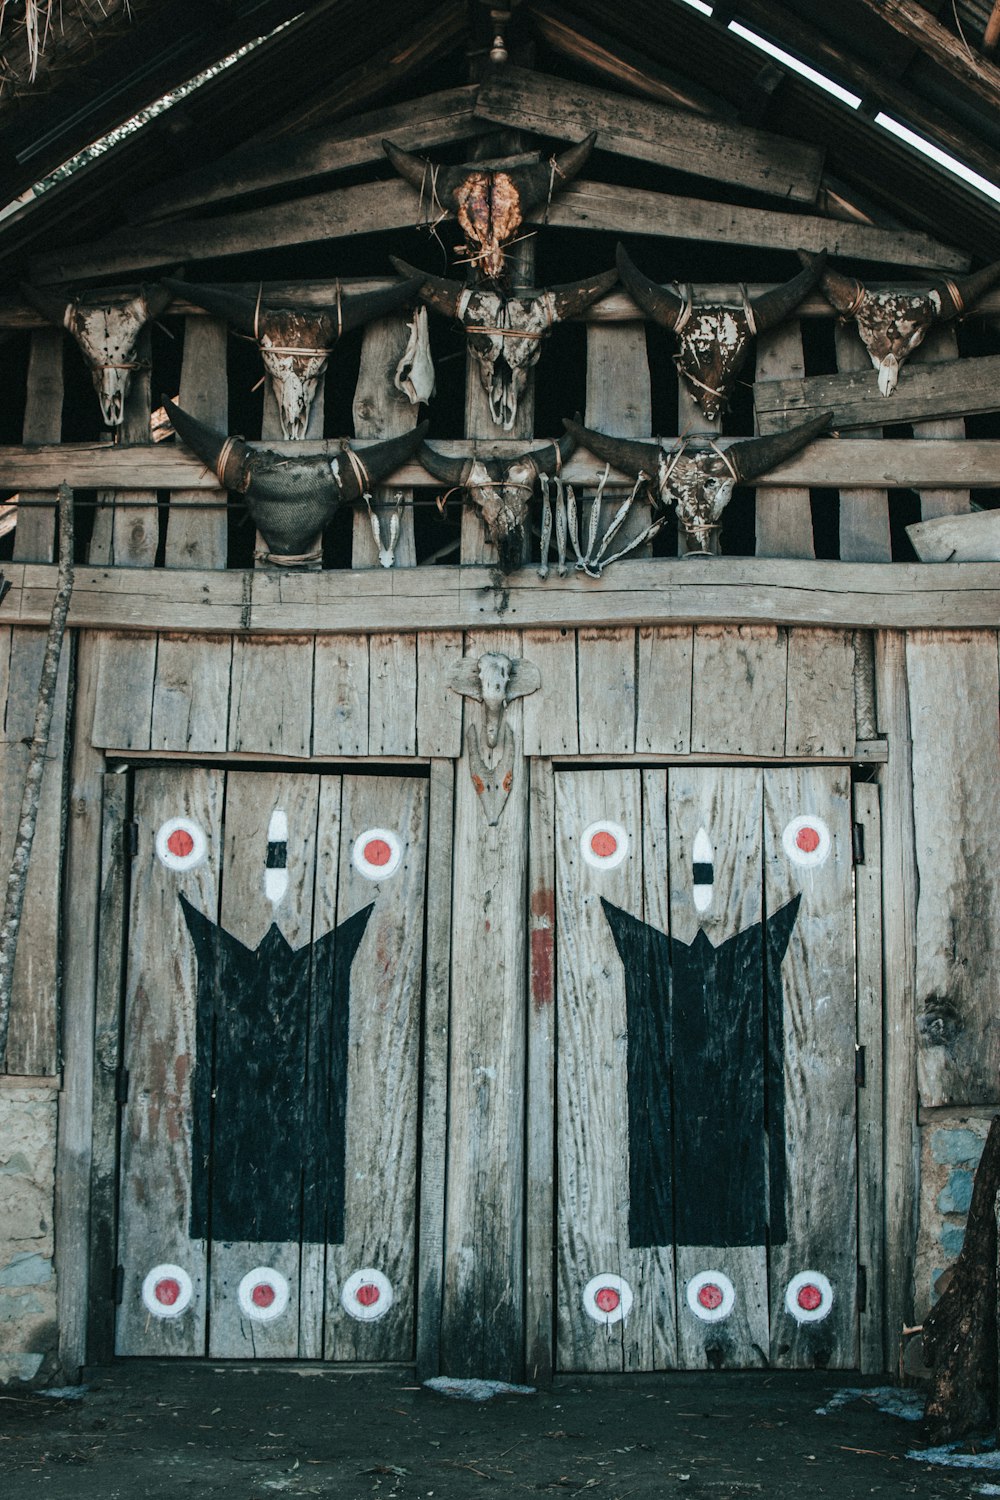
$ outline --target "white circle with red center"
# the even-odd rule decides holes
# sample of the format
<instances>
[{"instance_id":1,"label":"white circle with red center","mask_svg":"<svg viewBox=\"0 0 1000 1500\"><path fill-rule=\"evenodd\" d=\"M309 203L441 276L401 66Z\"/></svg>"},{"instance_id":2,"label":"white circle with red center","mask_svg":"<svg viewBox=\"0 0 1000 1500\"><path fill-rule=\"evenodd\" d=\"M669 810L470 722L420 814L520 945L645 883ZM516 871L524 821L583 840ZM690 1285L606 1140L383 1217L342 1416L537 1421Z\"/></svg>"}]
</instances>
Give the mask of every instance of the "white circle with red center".
<instances>
[{"instance_id":1,"label":"white circle with red center","mask_svg":"<svg viewBox=\"0 0 1000 1500\"><path fill-rule=\"evenodd\" d=\"M730 1315L735 1305L735 1289L730 1279L721 1271L712 1269L697 1274L687 1282L686 1297L690 1311L702 1321L711 1322L721 1321Z\"/></svg>"},{"instance_id":2,"label":"white circle with red center","mask_svg":"<svg viewBox=\"0 0 1000 1500\"><path fill-rule=\"evenodd\" d=\"M280 1317L287 1307L289 1296L289 1285L287 1279L272 1267L257 1266L242 1278L238 1290L238 1301L241 1310L246 1317L259 1322L268 1322Z\"/></svg>"},{"instance_id":3,"label":"white circle with red center","mask_svg":"<svg viewBox=\"0 0 1000 1500\"><path fill-rule=\"evenodd\" d=\"M602 820L589 825L581 834L581 848L584 860L593 867L606 870L615 868L622 864L628 853L628 837L624 827L617 822Z\"/></svg>"},{"instance_id":4,"label":"white circle with red center","mask_svg":"<svg viewBox=\"0 0 1000 1500\"><path fill-rule=\"evenodd\" d=\"M785 852L793 863L803 868L814 868L824 864L830 853L832 843L829 828L823 820L813 815L802 815L791 820L783 830L782 841Z\"/></svg>"},{"instance_id":5,"label":"white circle with red center","mask_svg":"<svg viewBox=\"0 0 1000 1500\"><path fill-rule=\"evenodd\" d=\"M152 1315L161 1319L171 1319L179 1317L186 1311L193 1298L193 1285L190 1275L180 1266L170 1263L162 1263L152 1268L144 1279L141 1293L143 1304Z\"/></svg>"},{"instance_id":6,"label":"white circle with red center","mask_svg":"<svg viewBox=\"0 0 1000 1500\"><path fill-rule=\"evenodd\" d=\"M395 832L381 828L370 828L359 835L352 845L352 862L361 875L372 881L381 881L393 875L399 867L403 852L401 840Z\"/></svg>"},{"instance_id":7,"label":"white circle with red center","mask_svg":"<svg viewBox=\"0 0 1000 1500\"><path fill-rule=\"evenodd\" d=\"M833 1301L833 1288L828 1278L820 1272L808 1270L799 1273L790 1280L786 1289L785 1306L790 1315L799 1323L819 1322L829 1315Z\"/></svg>"},{"instance_id":8,"label":"white circle with red center","mask_svg":"<svg viewBox=\"0 0 1000 1500\"><path fill-rule=\"evenodd\" d=\"M373 1268L362 1268L351 1274L346 1280L341 1291L341 1303L345 1311L353 1318L359 1321L375 1321L386 1315L395 1300L391 1284L383 1273Z\"/></svg>"},{"instance_id":9,"label":"white circle with red center","mask_svg":"<svg viewBox=\"0 0 1000 1500\"><path fill-rule=\"evenodd\" d=\"M604 1325L611 1325L628 1317L633 1304L633 1291L626 1280L614 1274L604 1273L591 1278L584 1289L582 1299L585 1312L595 1321Z\"/></svg>"},{"instance_id":10,"label":"white circle with red center","mask_svg":"<svg viewBox=\"0 0 1000 1500\"><path fill-rule=\"evenodd\" d=\"M207 856L207 840L204 832L191 818L177 817L168 820L161 825L155 836L155 849L157 857L166 868L176 871L184 871L202 864Z\"/></svg>"}]
</instances>

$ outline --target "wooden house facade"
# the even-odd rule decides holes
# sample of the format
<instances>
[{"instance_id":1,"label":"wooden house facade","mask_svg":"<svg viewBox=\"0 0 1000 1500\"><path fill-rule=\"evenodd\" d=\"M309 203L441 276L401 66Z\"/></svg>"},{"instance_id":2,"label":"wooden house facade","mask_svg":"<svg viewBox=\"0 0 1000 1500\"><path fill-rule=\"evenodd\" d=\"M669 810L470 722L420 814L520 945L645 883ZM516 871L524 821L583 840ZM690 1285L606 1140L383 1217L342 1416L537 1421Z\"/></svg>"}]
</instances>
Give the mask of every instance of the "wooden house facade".
<instances>
[{"instance_id":1,"label":"wooden house facade","mask_svg":"<svg viewBox=\"0 0 1000 1500\"><path fill-rule=\"evenodd\" d=\"M473 162L499 222L500 174L542 168L548 187L505 246L508 297L610 273L617 246L692 316L721 304L731 321L800 272L799 246L877 290L961 286L1000 244L994 207L903 155L881 202L786 118L767 128L782 90L718 23L668 5L657 48L675 25L755 79L753 122L693 67L683 77L599 30L594 16L538 4L493 16L479 4L437 7L371 79L362 66L296 103L292 87L338 7L314 5L180 106L220 143L155 173L129 140L0 226L3 405L0 446L7 595L0 607L0 857L13 855L59 574L58 487L73 491L75 557L0 1076L0 1179L11 1191L0 1239L0 1377L18 1382L136 1356L415 1363L419 1372L544 1380L554 1372L820 1366L888 1370L960 1241L969 1177L999 1096L1000 574L991 519L1000 489L1000 287L932 328L885 397L857 329L814 284L778 326L761 330L718 418L676 366L678 342L621 284L521 335L538 356L503 412L475 353L483 322L418 315L418 297L353 329L344 310L401 280L390 259L462 283L477 272L445 183ZM309 549L278 546L226 467L235 451L261 494L260 448L281 484L303 456L348 495ZM130 368L121 425L107 429L80 349L38 301L109 308L108 327L166 275L173 297L103 364ZM337 321L301 436L289 437L259 354L301 355L261 332L262 312L325 309ZM590 432L649 443L647 486L580 441L539 484L510 465L559 441L576 413ZM732 500L702 531L682 520L667 474L696 453L726 465ZM441 481L416 446L372 487L363 460L425 419L436 461L503 460ZM830 429L745 482L736 447L826 412ZM532 489L519 566L487 534L490 499ZM236 100L271 71L282 109L248 146L232 133ZM217 435L216 463L170 432L163 397ZM249 333L198 302L207 285L254 309ZM392 170L383 141L426 162L418 186ZM595 130L592 157L568 182L557 162ZM852 117L842 130L860 157L873 127ZM128 201L114 207L116 151Z\"/></svg>"}]
</instances>

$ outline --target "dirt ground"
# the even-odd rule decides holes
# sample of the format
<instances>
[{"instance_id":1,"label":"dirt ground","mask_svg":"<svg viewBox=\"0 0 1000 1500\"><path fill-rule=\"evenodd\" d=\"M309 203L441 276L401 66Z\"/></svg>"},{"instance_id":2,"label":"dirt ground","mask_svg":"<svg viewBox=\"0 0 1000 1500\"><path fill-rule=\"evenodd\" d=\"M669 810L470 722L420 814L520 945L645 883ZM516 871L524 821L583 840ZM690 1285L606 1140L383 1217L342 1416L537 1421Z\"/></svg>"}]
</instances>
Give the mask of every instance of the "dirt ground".
<instances>
[{"instance_id":1,"label":"dirt ground","mask_svg":"<svg viewBox=\"0 0 1000 1500\"><path fill-rule=\"evenodd\" d=\"M422 1389L406 1368L351 1374L304 1369L133 1363L91 1374L83 1399L7 1394L0 1397L0 1495L5 1500L136 1500L180 1500L189 1495L239 1500L271 1500L275 1496L335 1496L342 1500L465 1500L513 1495L594 1496L594 1500L736 1500L914 1495L929 1500L1000 1494L1000 1472L933 1467L904 1456L919 1442L919 1425L881 1411L869 1395L819 1416L816 1411L855 1381L826 1373L682 1374L634 1377L573 1377L533 1395L505 1395L477 1405Z\"/></svg>"}]
</instances>

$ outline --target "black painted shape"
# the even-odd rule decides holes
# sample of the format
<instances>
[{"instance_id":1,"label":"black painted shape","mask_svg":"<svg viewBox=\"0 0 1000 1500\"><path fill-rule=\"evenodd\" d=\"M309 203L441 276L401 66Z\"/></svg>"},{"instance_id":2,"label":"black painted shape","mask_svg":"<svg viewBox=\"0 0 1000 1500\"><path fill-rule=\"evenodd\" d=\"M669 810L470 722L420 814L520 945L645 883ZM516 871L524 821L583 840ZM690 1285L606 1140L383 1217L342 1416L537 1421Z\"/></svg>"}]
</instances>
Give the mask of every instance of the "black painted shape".
<instances>
[{"instance_id":1,"label":"black painted shape","mask_svg":"<svg viewBox=\"0 0 1000 1500\"><path fill-rule=\"evenodd\" d=\"M603 905L625 971L628 1044L629 1167L630 1185L629 1237L632 1247L669 1244L731 1246L782 1242L786 1237L781 963L796 918L799 896L766 921L766 988L764 940L760 923L715 947L702 929L690 945L671 940L657 929L603 900ZM768 1098L766 1126L771 1169L769 1186L765 1152L765 1091Z\"/></svg>"},{"instance_id":2,"label":"black painted shape","mask_svg":"<svg viewBox=\"0 0 1000 1500\"><path fill-rule=\"evenodd\" d=\"M179 896L198 961L196 1052L193 1086L193 1112L191 1237L226 1241L338 1243L343 1240L345 1125L350 969L373 907L372 903L319 939L294 952L273 923L256 950L249 949Z\"/></svg>"},{"instance_id":3,"label":"black painted shape","mask_svg":"<svg viewBox=\"0 0 1000 1500\"><path fill-rule=\"evenodd\" d=\"M710 863L703 863L695 862L693 865L693 884L712 884L714 880L714 866Z\"/></svg>"},{"instance_id":4,"label":"black painted shape","mask_svg":"<svg viewBox=\"0 0 1000 1500\"><path fill-rule=\"evenodd\" d=\"M272 841L267 844L266 857L266 868L285 868L287 864L287 842Z\"/></svg>"}]
</instances>

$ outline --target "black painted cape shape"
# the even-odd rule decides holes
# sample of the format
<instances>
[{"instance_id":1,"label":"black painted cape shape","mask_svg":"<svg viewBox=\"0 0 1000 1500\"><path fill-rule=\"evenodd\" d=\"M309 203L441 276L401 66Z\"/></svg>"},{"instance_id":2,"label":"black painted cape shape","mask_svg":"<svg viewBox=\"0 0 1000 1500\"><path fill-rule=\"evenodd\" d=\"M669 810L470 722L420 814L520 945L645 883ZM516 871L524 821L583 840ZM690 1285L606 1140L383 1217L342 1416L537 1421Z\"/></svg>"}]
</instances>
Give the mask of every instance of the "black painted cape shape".
<instances>
[{"instance_id":1,"label":"black painted cape shape","mask_svg":"<svg viewBox=\"0 0 1000 1500\"><path fill-rule=\"evenodd\" d=\"M193 1082L193 1116L191 1238L221 1241L342 1243L344 1214L346 1079L351 966L374 905L370 904L311 944L294 951L274 923L252 951L179 896L198 960L196 1058Z\"/></svg>"},{"instance_id":2,"label":"black painted cape shape","mask_svg":"<svg viewBox=\"0 0 1000 1500\"><path fill-rule=\"evenodd\" d=\"M702 929L691 944L681 943L603 899L602 904L624 967L626 985L630 1203L629 1234L631 1246L687 1245L723 1247L785 1242L784 1040L781 964L797 916L799 895L766 920L766 945L759 923L715 946Z\"/></svg>"}]
</instances>

